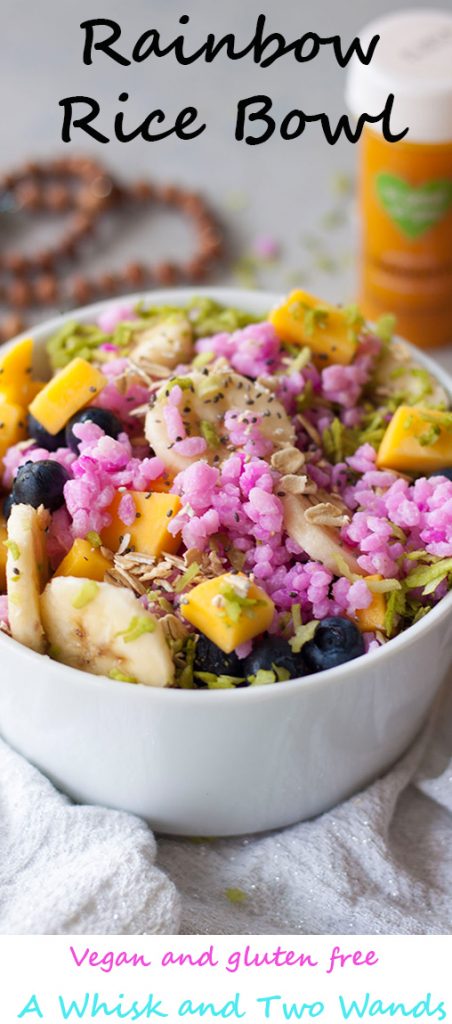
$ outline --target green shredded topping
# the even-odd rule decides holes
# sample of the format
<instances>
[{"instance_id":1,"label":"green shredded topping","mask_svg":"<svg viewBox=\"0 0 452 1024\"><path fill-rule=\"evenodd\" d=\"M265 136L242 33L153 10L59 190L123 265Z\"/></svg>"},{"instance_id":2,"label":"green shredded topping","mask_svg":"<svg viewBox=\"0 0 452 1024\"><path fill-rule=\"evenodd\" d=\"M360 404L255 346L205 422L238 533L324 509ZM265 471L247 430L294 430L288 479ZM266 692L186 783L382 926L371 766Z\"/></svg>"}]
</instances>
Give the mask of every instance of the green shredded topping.
<instances>
[{"instance_id":1,"label":"green shredded topping","mask_svg":"<svg viewBox=\"0 0 452 1024\"><path fill-rule=\"evenodd\" d=\"M440 559L433 564L420 566L412 570L406 578L405 584L408 589L412 589L423 588L423 594L426 595L432 593L440 583L452 573L452 558Z\"/></svg>"},{"instance_id":2,"label":"green shredded topping","mask_svg":"<svg viewBox=\"0 0 452 1024\"><path fill-rule=\"evenodd\" d=\"M307 346L303 346L298 352L291 361L287 371L291 373L301 372L310 361L312 357L311 349Z\"/></svg>"},{"instance_id":3,"label":"green shredded topping","mask_svg":"<svg viewBox=\"0 0 452 1024\"><path fill-rule=\"evenodd\" d=\"M208 297L194 297L184 308L173 306L157 306L145 308L140 302L136 307L136 311L139 316L147 320L153 319L158 320L173 314L180 314L184 312L190 322L195 338L205 337L223 332L231 333L250 324L258 322L264 317L254 315L241 309L228 307Z\"/></svg>"},{"instance_id":4,"label":"green shredded topping","mask_svg":"<svg viewBox=\"0 0 452 1024\"><path fill-rule=\"evenodd\" d=\"M419 384L419 388L413 392L408 397L409 402L412 404L416 404L433 393L433 381L429 373L426 369L419 367L414 367L410 369L410 378L417 380Z\"/></svg>"},{"instance_id":5,"label":"green shredded topping","mask_svg":"<svg viewBox=\"0 0 452 1024\"><path fill-rule=\"evenodd\" d=\"M224 612L231 622L237 623L243 614L250 618L254 617L254 612L256 608L265 604L264 600L253 598L243 597L238 594L232 585L224 585L221 590L221 594L224 600Z\"/></svg>"},{"instance_id":6,"label":"green shredded topping","mask_svg":"<svg viewBox=\"0 0 452 1024\"><path fill-rule=\"evenodd\" d=\"M306 642L310 641L314 635L318 624L318 620L311 620L308 624L298 626L293 637L288 641L294 653L299 653Z\"/></svg>"},{"instance_id":7,"label":"green shredded topping","mask_svg":"<svg viewBox=\"0 0 452 1024\"><path fill-rule=\"evenodd\" d=\"M93 548L100 548L102 545L102 540L99 534L95 531L91 531L86 534L86 539Z\"/></svg>"},{"instance_id":8,"label":"green shredded topping","mask_svg":"<svg viewBox=\"0 0 452 1024\"><path fill-rule=\"evenodd\" d=\"M190 634L183 643L180 652L182 668L177 657L175 658L176 670L176 682L178 687L184 689L191 689L195 688L193 668L196 650L196 638ZM179 653L174 650L174 644L171 645L173 650L173 654Z\"/></svg>"},{"instance_id":9,"label":"green shredded topping","mask_svg":"<svg viewBox=\"0 0 452 1024\"><path fill-rule=\"evenodd\" d=\"M220 374L210 373L204 376L198 381L196 390L199 397L203 399L214 397L221 391L224 383L224 378Z\"/></svg>"},{"instance_id":10,"label":"green shredded topping","mask_svg":"<svg viewBox=\"0 0 452 1024\"><path fill-rule=\"evenodd\" d=\"M343 576L351 582L352 582L361 577L357 577L351 570L345 558L338 552L335 556L335 561L337 569L337 575Z\"/></svg>"},{"instance_id":11,"label":"green shredded topping","mask_svg":"<svg viewBox=\"0 0 452 1024\"><path fill-rule=\"evenodd\" d=\"M170 392L177 384L182 390L193 390L193 382L190 376L175 376L166 382L165 389L166 392Z\"/></svg>"},{"instance_id":12,"label":"green shredded topping","mask_svg":"<svg viewBox=\"0 0 452 1024\"><path fill-rule=\"evenodd\" d=\"M193 368L198 369L202 369L208 365L215 357L215 352L201 352L192 360L192 364Z\"/></svg>"},{"instance_id":13,"label":"green shredded topping","mask_svg":"<svg viewBox=\"0 0 452 1024\"><path fill-rule=\"evenodd\" d=\"M423 550L416 550L408 552L403 556L410 560L420 561L426 561L430 563L439 560L434 556L430 555L427 551Z\"/></svg>"},{"instance_id":14,"label":"green shredded topping","mask_svg":"<svg viewBox=\"0 0 452 1024\"><path fill-rule=\"evenodd\" d=\"M75 357L80 357L90 362L97 358L99 345L111 340L110 335L104 333L94 324L81 324L71 319L48 340L46 347L53 371L66 367Z\"/></svg>"},{"instance_id":15,"label":"green shredded topping","mask_svg":"<svg viewBox=\"0 0 452 1024\"><path fill-rule=\"evenodd\" d=\"M140 324L135 321L128 322L123 321L117 324L110 338L110 342L122 350L121 355L125 355L135 340L138 332L149 326L144 322Z\"/></svg>"},{"instance_id":16,"label":"green shredded topping","mask_svg":"<svg viewBox=\"0 0 452 1024\"><path fill-rule=\"evenodd\" d=\"M276 671L260 669L258 672L248 677L249 684L252 686L257 686L273 684L277 682L278 677Z\"/></svg>"},{"instance_id":17,"label":"green shredded topping","mask_svg":"<svg viewBox=\"0 0 452 1024\"><path fill-rule=\"evenodd\" d=\"M422 447L433 446L437 443L441 436L441 427L437 424L431 424L428 429L418 436L417 439Z\"/></svg>"},{"instance_id":18,"label":"green shredded topping","mask_svg":"<svg viewBox=\"0 0 452 1024\"><path fill-rule=\"evenodd\" d=\"M87 580L83 584L78 593L72 602L72 606L76 609L81 609L94 600L98 591L99 587L95 581Z\"/></svg>"},{"instance_id":19,"label":"green shredded topping","mask_svg":"<svg viewBox=\"0 0 452 1024\"><path fill-rule=\"evenodd\" d=\"M278 682L288 681L291 678L289 670L286 668L272 663L272 667L277 677Z\"/></svg>"},{"instance_id":20,"label":"green shredded topping","mask_svg":"<svg viewBox=\"0 0 452 1024\"><path fill-rule=\"evenodd\" d=\"M117 669L112 669L109 673L109 678L119 681L133 683L137 682L136 678Z\"/></svg>"},{"instance_id":21,"label":"green shredded topping","mask_svg":"<svg viewBox=\"0 0 452 1024\"><path fill-rule=\"evenodd\" d=\"M289 311L295 319L303 319L303 330L307 339L312 338L316 330L322 330L326 327L329 317L329 310L321 306L315 307L311 307L305 301L298 300L289 306Z\"/></svg>"},{"instance_id":22,"label":"green shredded topping","mask_svg":"<svg viewBox=\"0 0 452 1024\"><path fill-rule=\"evenodd\" d=\"M361 426L350 428L344 426L338 417L333 420L330 426L322 432L322 444L325 454L329 461L335 464L354 454L358 447L364 444L370 444L377 451L388 425L384 417L385 410L376 410L371 407L365 409L362 418Z\"/></svg>"},{"instance_id":23,"label":"green shredded topping","mask_svg":"<svg viewBox=\"0 0 452 1024\"><path fill-rule=\"evenodd\" d=\"M377 321L375 325L374 332L379 339L385 344L389 344L392 340L396 326L396 317L392 314L383 314Z\"/></svg>"},{"instance_id":24,"label":"green shredded topping","mask_svg":"<svg viewBox=\"0 0 452 1024\"><path fill-rule=\"evenodd\" d=\"M407 541L406 533L396 524L391 521L389 521L392 529L392 533L395 539L399 540L404 546Z\"/></svg>"},{"instance_id":25,"label":"green shredded topping","mask_svg":"<svg viewBox=\"0 0 452 1024\"><path fill-rule=\"evenodd\" d=\"M301 612L301 607L299 603L292 605L292 620L294 632L302 625Z\"/></svg>"},{"instance_id":26,"label":"green shredded topping","mask_svg":"<svg viewBox=\"0 0 452 1024\"><path fill-rule=\"evenodd\" d=\"M365 324L365 319L359 308L355 303L344 308L344 312L347 324L349 328L349 340L353 342L357 341L360 333Z\"/></svg>"},{"instance_id":27,"label":"green shredded topping","mask_svg":"<svg viewBox=\"0 0 452 1024\"><path fill-rule=\"evenodd\" d=\"M200 672L196 671L194 674L195 678L206 684L209 689L232 689L240 683L245 682L245 677L236 677L223 674L217 675L207 672Z\"/></svg>"},{"instance_id":28,"label":"green shredded topping","mask_svg":"<svg viewBox=\"0 0 452 1024\"><path fill-rule=\"evenodd\" d=\"M178 579L173 588L176 593L181 593L190 583L196 576L200 572L200 568L199 564L195 560L189 567L182 576Z\"/></svg>"},{"instance_id":29,"label":"green shredded topping","mask_svg":"<svg viewBox=\"0 0 452 1024\"><path fill-rule=\"evenodd\" d=\"M433 425L434 426L439 426L448 433L452 433L452 412L445 411L441 410L441 415L439 419L436 411L430 411L423 409L422 412L422 418L425 422Z\"/></svg>"},{"instance_id":30,"label":"green shredded topping","mask_svg":"<svg viewBox=\"0 0 452 1024\"><path fill-rule=\"evenodd\" d=\"M393 636L400 616L404 615L406 607L406 595L404 589L392 591L389 595L386 602L386 610L384 620L384 630L388 637Z\"/></svg>"},{"instance_id":31,"label":"green shredded topping","mask_svg":"<svg viewBox=\"0 0 452 1024\"><path fill-rule=\"evenodd\" d=\"M329 427L325 428L322 433L322 444L325 454L329 461L335 464L344 460L344 440L346 429L339 419L335 417Z\"/></svg>"},{"instance_id":32,"label":"green shredded topping","mask_svg":"<svg viewBox=\"0 0 452 1024\"><path fill-rule=\"evenodd\" d=\"M201 420L200 425L201 433L208 445L212 448L217 448L220 444L220 439L218 434L214 426L210 421L206 420Z\"/></svg>"},{"instance_id":33,"label":"green shredded topping","mask_svg":"<svg viewBox=\"0 0 452 1024\"><path fill-rule=\"evenodd\" d=\"M232 887L225 890L225 896L231 903L236 904L242 904L246 902L248 898L247 894L241 889L236 887Z\"/></svg>"},{"instance_id":34,"label":"green shredded topping","mask_svg":"<svg viewBox=\"0 0 452 1024\"><path fill-rule=\"evenodd\" d=\"M123 637L125 643L129 643L135 641L145 634L154 632L156 628L156 622L150 615L142 616L133 616L126 630L117 632L114 636Z\"/></svg>"},{"instance_id":35,"label":"green shredded topping","mask_svg":"<svg viewBox=\"0 0 452 1024\"><path fill-rule=\"evenodd\" d=\"M54 660L58 661L60 659L61 653L61 649L56 645L50 645L48 652L49 657Z\"/></svg>"},{"instance_id":36,"label":"green shredded topping","mask_svg":"<svg viewBox=\"0 0 452 1024\"><path fill-rule=\"evenodd\" d=\"M381 593L383 594L402 590L402 585L400 581L394 578L386 578L388 579L376 580L365 579L366 584L369 590L373 593Z\"/></svg>"},{"instance_id":37,"label":"green shredded topping","mask_svg":"<svg viewBox=\"0 0 452 1024\"><path fill-rule=\"evenodd\" d=\"M259 669L255 674L248 676L248 681L251 686L255 686L268 685L289 680L291 678L289 670L272 662L272 670Z\"/></svg>"},{"instance_id":38,"label":"green shredded topping","mask_svg":"<svg viewBox=\"0 0 452 1024\"><path fill-rule=\"evenodd\" d=\"M5 546L11 554L14 560L18 560L20 557L20 551L19 547L16 542L10 540L3 541L4 546Z\"/></svg>"},{"instance_id":39,"label":"green shredded topping","mask_svg":"<svg viewBox=\"0 0 452 1024\"><path fill-rule=\"evenodd\" d=\"M300 414L310 407L314 398L314 390L312 381L308 379L303 390L296 398L296 411Z\"/></svg>"}]
</instances>

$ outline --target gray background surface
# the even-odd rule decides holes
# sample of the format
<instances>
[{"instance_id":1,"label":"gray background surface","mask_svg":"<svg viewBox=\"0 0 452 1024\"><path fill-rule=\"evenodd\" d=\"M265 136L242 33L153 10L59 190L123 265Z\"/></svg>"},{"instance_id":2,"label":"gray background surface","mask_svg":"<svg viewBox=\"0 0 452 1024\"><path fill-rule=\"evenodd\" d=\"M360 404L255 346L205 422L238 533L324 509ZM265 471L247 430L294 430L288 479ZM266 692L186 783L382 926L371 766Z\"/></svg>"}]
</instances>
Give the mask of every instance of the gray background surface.
<instances>
[{"instance_id":1,"label":"gray background surface","mask_svg":"<svg viewBox=\"0 0 452 1024\"><path fill-rule=\"evenodd\" d=\"M124 68L98 53L91 68L82 64L83 33L79 23L89 17L110 17L121 23L123 52L129 53L138 36L148 28L159 28L164 43L179 33L179 16L189 14L191 23L183 28L190 50L201 44L209 31L219 35L232 30L244 46L253 35L258 13L266 13L268 30L282 32L288 41L310 30L325 36L339 33L345 45L366 22L396 8L427 5L394 0L274 0L230 0L225 5L207 0L103 0L3 0L0 44L1 118L2 143L0 165L3 170L28 157L92 152L125 178L148 176L200 189L212 202L228 230L229 263L215 278L228 283L240 281L279 290L298 282L329 299L347 301L353 299L357 232L353 196L345 194L356 169L356 147L344 141L330 148L318 126L309 125L300 139L285 143L277 134L263 146L250 146L234 141L236 101L259 92L271 96L276 119L297 106L309 113L327 111L333 124L344 110L343 95L345 72L338 67L329 46L314 61L299 66L290 54L266 70L255 65L250 56L233 63L222 54L210 66L200 61L188 67L179 66L172 55ZM78 130L71 145L61 143L62 110L57 101L74 93L94 96L101 104L100 129L111 135L115 111L125 109L131 129L154 107L162 107L171 121L185 104L196 105L208 127L202 136L186 143L173 138L156 143L134 142L99 145ZM130 258L159 259L189 252L189 234L179 220L158 213L150 215L127 227L119 221L85 254L84 271L120 267ZM280 257L270 266L249 269L245 259L257 235L272 235L281 245ZM33 225L30 244L38 244L47 228ZM23 227L8 237L12 245L23 241ZM127 104L117 104L118 94L125 90L131 96ZM452 366L452 353L440 356ZM442 0L442 7L452 8L451 0Z\"/></svg>"}]
</instances>

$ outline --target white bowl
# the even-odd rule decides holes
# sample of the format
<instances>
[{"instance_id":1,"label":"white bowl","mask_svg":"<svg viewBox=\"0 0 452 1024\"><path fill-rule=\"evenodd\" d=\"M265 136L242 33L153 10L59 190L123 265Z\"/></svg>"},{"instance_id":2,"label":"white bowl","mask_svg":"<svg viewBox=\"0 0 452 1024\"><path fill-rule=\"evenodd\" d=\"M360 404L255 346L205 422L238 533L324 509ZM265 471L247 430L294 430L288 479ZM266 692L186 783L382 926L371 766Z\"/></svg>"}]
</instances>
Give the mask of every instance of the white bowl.
<instances>
[{"instance_id":1,"label":"white bowl","mask_svg":"<svg viewBox=\"0 0 452 1024\"><path fill-rule=\"evenodd\" d=\"M267 687L211 692L156 689L122 683L80 672L29 651L4 635L0 635L0 730L7 742L29 759L75 800L124 809L145 817L156 830L172 834L223 836L273 829L319 814L363 787L390 766L401 755L419 731L450 663L452 632L452 597L451 593L423 619L376 652L329 671ZM215 289L157 291L146 297L151 303L183 303L194 294L204 293L226 303L264 314L278 298L271 294ZM34 330L41 373L45 362L41 349L48 335L68 319L67 315ZM452 379L430 359L416 351L416 356L452 394ZM79 320L92 320L109 303L101 303L74 313Z\"/></svg>"}]
</instances>

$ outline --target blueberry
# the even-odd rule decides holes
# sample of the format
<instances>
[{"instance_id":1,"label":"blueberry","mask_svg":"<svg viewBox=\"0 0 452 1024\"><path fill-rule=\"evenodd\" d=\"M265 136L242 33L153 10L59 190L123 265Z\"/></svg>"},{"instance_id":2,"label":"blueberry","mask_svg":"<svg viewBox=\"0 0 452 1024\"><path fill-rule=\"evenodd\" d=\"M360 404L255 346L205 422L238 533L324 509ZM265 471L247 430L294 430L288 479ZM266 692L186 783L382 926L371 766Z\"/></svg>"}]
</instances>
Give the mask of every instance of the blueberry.
<instances>
[{"instance_id":1,"label":"blueberry","mask_svg":"<svg viewBox=\"0 0 452 1024\"><path fill-rule=\"evenodd\" d=\"M268 636L259 642L245 660L242 674L247 676L254 675L260 670L271 671L276 666L287 670L290 674L289 678L295 678L303 674L303 665L301 655L293 652L289 643L281 638Z\"/></svg>"},{"instance_id":2,"label":"blueberry","mask_svg":"<svg viewBox=\"0 0 452 1024\"><path fill-rule=\"evenodd\" d=\"M36 509L43 504L49 511L54 511L63 505L64 501L63 490L65 484L69 479L69 475L66 469L57 462L49 460L29 462L19 468L15 480L12 495L13 503L30 505Z\"/></svg>"},{"instance_id":3,"label":"blueberry","mask_svg":"<svg viewBox=\"0 0 452 1024\"><path fill-rule=\"evenodd\" d=\"M66 445L74 452L78 454L80 441L73 432L74 425L90 421L98 426L109 436L116 439L123 430L123 426L118 417L108 410L95 407L89 407L79 412L72 417L67 424L65 430L65 435Z\"/></svg>"},{"instance_id":4,"label":"blueberry","mask_svg":"<svg viewBox=\"0 0 452 1024\"><path fill-rule=\"evenodd\" d=\"M240 677L244 676L243 667L243 661L240 661L235 652L228 654L224 652L204 635L200 634L197 641L194 663L194 672L208 672L217 675L226 675Z\"/></svg>"},{"instance_id":5,"label":"blueberry","mask_svg":"<svg viewBox=\"0 0 452 1024\"><path fill-rule=\"evenodd\" d=\"M441 476L446 478L452 482L452 467L448 467L443 469L434 471L430 474L430 478L431 477Z\"/></svg>"},{"instance_id":6,"label":"blueberry","mask_svg":"<svg viewBox=\"0 0 452 1024\"><path fill-rule=\"evenodd\" d=\"M48 432L30 412L28 418L28 431L30 438L36 441L37 445L44 448L48 451L56 451L57 449L66 445L64 429L53 435Z\"/></svg>"},{"instance_id":7,"label":"blueberry","mask_svg":"<svg viewBox=\"0 0 452 1024\"><path fill-rule=\"evenodd\" d=\"M2 507L2 512L5 522L7 521L11 512L11 509L14 502L13 494L11 493L3 500Z\"/></svg>"},{"instance_id":8,"label":"blueberry","mask_svg":"<svg viewBox=\"0 0 452 1024\"><path fill-rule=\"evenodd\" d=\"M345 618L334 616L323 619L317 627L313 638L304 644L301 652L306 674L329 669L353 659L363 654L365 649L362 635L356 625Z\"/></svg>"}]
</instances>

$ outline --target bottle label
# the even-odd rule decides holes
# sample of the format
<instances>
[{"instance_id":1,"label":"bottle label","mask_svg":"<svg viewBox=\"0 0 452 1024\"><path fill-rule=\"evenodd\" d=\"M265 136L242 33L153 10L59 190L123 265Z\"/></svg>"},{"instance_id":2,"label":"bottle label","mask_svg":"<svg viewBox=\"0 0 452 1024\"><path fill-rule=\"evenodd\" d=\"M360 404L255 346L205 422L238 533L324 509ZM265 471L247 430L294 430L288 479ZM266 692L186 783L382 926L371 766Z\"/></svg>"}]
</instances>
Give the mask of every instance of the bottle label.
<instances>
[{"instance_id":1,"label":"bottle label","mask_svg":"<svg viewBox=\"0 0 452 1024\"><path fill-rule=\"evenodd\" d=\"M401 177L387 173L381 173L376 176L375 184L378 200L389 217L398 227L404 236L411 240L415 240L421 237L446 217L452 206L452 179L431 180L421 185L414 186Z\"/></svg>"}]
</instances>

